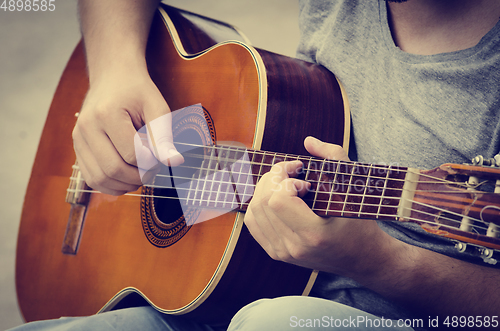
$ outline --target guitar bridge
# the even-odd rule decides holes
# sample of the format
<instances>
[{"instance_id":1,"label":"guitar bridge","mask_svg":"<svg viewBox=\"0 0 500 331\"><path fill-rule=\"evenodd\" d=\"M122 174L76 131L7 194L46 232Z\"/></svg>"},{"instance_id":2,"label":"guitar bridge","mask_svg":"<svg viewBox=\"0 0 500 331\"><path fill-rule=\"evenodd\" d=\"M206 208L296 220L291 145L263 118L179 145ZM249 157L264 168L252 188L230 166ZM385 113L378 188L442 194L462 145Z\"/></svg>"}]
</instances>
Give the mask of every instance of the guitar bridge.
<instances>
[{"instance_id":1,"label":"guitar bridge","mask_svg":"<svg viewBox=\"0 0 500 331\"><path fill-rule=\"evenodd\" d=\"M76 255L82 231L88 203L90 195L89 189L81 175L78 164L73 165L73 171L66 197L66 202L71 204L71 208L61 251L64 254Z\"/></svg>"}]
</instances>

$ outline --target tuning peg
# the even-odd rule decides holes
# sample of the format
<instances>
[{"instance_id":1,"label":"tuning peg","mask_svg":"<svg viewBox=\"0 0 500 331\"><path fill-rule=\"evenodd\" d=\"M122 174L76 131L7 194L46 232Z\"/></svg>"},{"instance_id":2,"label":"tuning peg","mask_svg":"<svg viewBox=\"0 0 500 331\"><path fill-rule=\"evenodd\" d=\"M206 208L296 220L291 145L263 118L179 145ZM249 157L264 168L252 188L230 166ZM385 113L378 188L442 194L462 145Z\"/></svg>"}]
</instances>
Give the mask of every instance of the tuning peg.
<instances>
[{"instance_id":1,"label":"tuning peg","mask_svg":"<svg viewBox=\"0 0 500 331\"><path fill-rule=\"evenodd\" d=\"M481 155L479 155L473 158L472 160L472 164L475 165L485 166L500 167L500 154L498 154L491 158L486 159Z\"/></svg>"}]
</instances>

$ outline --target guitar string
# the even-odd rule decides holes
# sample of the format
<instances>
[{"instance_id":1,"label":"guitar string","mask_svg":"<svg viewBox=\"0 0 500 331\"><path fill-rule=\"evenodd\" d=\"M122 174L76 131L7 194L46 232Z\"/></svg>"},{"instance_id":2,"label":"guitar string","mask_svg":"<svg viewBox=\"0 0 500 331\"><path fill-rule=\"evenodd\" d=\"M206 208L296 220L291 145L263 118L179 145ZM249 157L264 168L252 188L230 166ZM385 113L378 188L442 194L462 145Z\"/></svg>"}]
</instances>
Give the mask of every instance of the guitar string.
<instances>
[{"instance_id":1,"label":"guitar string","mask_svg":"<svg viewBox=\"0 0 500 331\"><path fill-rule=\"evenodd\" d=\"M353 183L339 182L335 182L323 180L308 180L308 182L322 186L331 187L331 189L318 191L319 194L327 194L342 195L354 197L382 198L385 199L397 199L400 197L395 197L379 195L374 194L370 195L353 193L352 187L362 192L366 189L374 191L380 191L384 188L380 186L366 185ZM406 190L413 193L438 193L471 194L479 192L460 190L429 190L415 189L409 190L404 188L390 187L386 187L386 191L401 192ZM245 183L241 182L235 183L229 180L224 181L224 177L218 180L205 178L203 179L196 179L195 182L209 182L222 185L236 185L240 187L255 187L255 183ZM161 178L167 178L171 180L181 180L192 181L193 179L188 177L164 175ZM157 189L171 189L173 186L165 186L154 184L142 184L145 186ZM232 173L232 175L246 176L253 179L256 175L241 173ZM433 182L425 181L413 181L413 183L420 184L428 184ZM337 191L333 189L339 186L346 187L345 191ZM77 177L70 177L70 181L75 181L82 180ZM184 190L189 191L189 188L178 187L176 190ZM449 182L449 184L457 184L454 182ZM382 180L384 178L378 178ZM227 172L226 174L231 174Z\"/></svg>"},{"instance_id":2,"label":"guitar string","mask_svg":"<svg viewBox=\"0 0 500 331\"><path fill-rule=\"evenodd\" d=\"M330 164L335 164L337 168L341 165L367 169L369 173L373 169L379 169L391 171L396 171L409 172L409 168L403 167L396 167L389 165L384 165L370 164L348 161L320 159L312 157L275 152L261 151L248 149L244 147L209 145L211 146L204 146L188 143L176 143L179 145L208 149L212 149L212 155L214 151L242 153L244 154L248 152L263 156L262 160L263 162L266 156L273 157L273 163L269 164L250 161L250 165L257 165L273 166L276 157L300 160L308 162L320 162ZM441 183L455 185L465 188L476 188L488 181L484 181L473 186L466 183L449 181L445 179L418 172L412 172L422 177L424 177L436 180L435 182L427 181L418 181L415 183L436 184ZM369 174L368 175L345 173L339 173L342 175L352 176L395 181L405 181L405 179L380 177L373 176ZM207 160L207 155L183 153L183 155L201 159ZM435 193L446 193L450 192L459 193L471 193L462 191L458 192L450 190L451 191L432 191ZM229 159L226 155L226 165L231 161L236 162L241 159ZM327 171L322 173L337 174L337 172ZM194 168L198 170L215 170L213 169ZM308 168L307 171L319 171ZM400 190L396 188L389 188L392 190ZM210 155L210 164L213 159ZM256 177L261 177L260 172ZM399 170L400 168L407 170ZM219 161L219 158L214 159Z\"/></svg>"},{"instance_id":3,"label":"guitar string","mask_svg":"<svg viewBox=\"0 0 500 331\"><path fill-rule=\"evenodd\" d=\"M374 186L366 183L377 179L386 181L395 179L387 179L389 173L387 173L386 177L379 177L369 174L363 177L370 179L360 184L354 184L342 182L336 182L316 180L309 180L309 182L315 183L318 185L328 185L329 188L332 184L332 188L327 191L318 191L322 194L329 194L342 195L354 197L359 197L383 199L399 199L399 197L394 197L378 195L357 194L350 192L354 186L360 188L364 191L369 190L379 190L384 189L378 186ZM412 192L417 193L423 192L428 193L430 192L435 193L452 193L471 194L471 191L443 190L438 191L436 190L419 190L413 189ZM458 183L445 180L439 178L431 177L440 180L435 182L425 181L417 181L414 183L424 183L428 184L433 183L439 183L443 182L451 184L456 184ZM233 172L232 175L245 176L253 178L256 176L262 176L260 173L257 175L251 173ZM231 182L221 182L220 180L208 179L203 179L204 182L211 181L211 185L218 184L234 184ZM155 175L159 177L174 179L180 179L191 180L190 178L177 176ZM338 192L333 189L337 184L348 188L344 192ZM386 187L384 188L396 192L405 190L404 188ZM255 183L238 183L239 186L246 186L255 187ZM151 187L158 188L171 188L171 186L150 185ZM206 170L207 172L210 170L196 167L188 167L197 170ZM340 175L345 175L352 176L352 175L343 173ZM72 180L80 178L71 177ZM311 171L318 171L308 169L310 173ZM204 193L207 190L201 189ZM360 177L362 176L356 175L356 176Z\"/></svg>"},{"instance_id":4,"label":"guitar string","mask_svg":"<svg viewBox=\"0 0 500 331\"><path fill-rule=\"evenodd\" d=\"M403 167L396 167L389 165L368 164L350 161L319 159L311 157L296 155L281 153L262 151L245 149L231 146L205 146L205 148L212 148L212 150L220 150L224 151L224 147L228 151L232 151L240 153L244 153L250 151L250 153L263 155L264 157L269 156L275 157L278 156L285 159L289 158L311 162L319 162L340 165L351 166L359 168L367 168L368 170L375 169L390 170L397 171L408 172L409 168ZM430 183L450 183L448 180L421 173L414 173L421 176L438 180L435 182L427 182ZM182 154L190 157L207 160L207 155L184 153ZM261 165L272 166L276 163L269 164L261 162L264 161L259 162L251 161L247 163L263 166ZM198 145L185 143L181 143L181 145L185 145L199 147L204 147ZM235 163L241 159L233 159L235 158L226 160L231 162ZM399 181L404 181L404 179L393 178L389 178L390 180ZM355 176L362 177L369 177L369 175L355 174ZM325 173L336 174L336 172L328 171ZM374 177L378 179L385 179L385 177ZM353 175L350 173L340 173L346 175ZM457 185L458 185L458 182L450 182ZM311 171L319 171L312 169L314 170L307 169ZM217 161L219 158L215 158ZM482 185L480 184L476 185L477 186Z\"/></svg>"},{"instance_id":5,"label":"guitar string","mask_svg":"<svg viewBox=\"0 0 500 331\"><path fill-rule=\"evenodd\" d=\"M322 162L337 164L337 169L339 164L357 167L362 167L367 168L369 173L373 169L381 169L390 171L397 171L408 172L408 170L398 170L390 166L367 164L348 161L330 160L325 159ZM389 180L395 182L404 182L406 179L392 178L387 176L374 176L370 174L365 175L361 174L345 173L341 173L333 171L326 171L322 170L321 173L327 174L338 175L355 176L358 178L366 178L376 180ZM437 181L413 181L414 183L439 184L439 183L456 185L466 188L470 188L466 183L459 182L455 182L421 173L417 172L416 174L420 176L436 180ZM259 154L266 156L278 155L285 158L290 157L298 159L302 158L305 161L316 161L310 157L300 156L262 151L256 151L250 150L255 154ZM235 147L203 146L185 143L180 144L184 145L208 148L212 148L212 150L220 150L225 148L230 151L247 152L248 150ZM211 161L216 160L219 165L218 158L207 158L206 155L184 153L184 155L191 155L196 158ZM209 171L218 170L220 169L211 169L200 167L192 167L180 165L178 168L185 168ZM252 161L246 164L261 166L272 166L273 164ZM235 174L242 175L248 175L262 177L262 174L255 174L251 173L247 174L239 172ZM376 186L354 184L365 188L379 188ZM435 192L471 193L460 191L458 192L450 190L451 191L432 191ZM234 163L240 159L227 159L226 161L226 165L232 161ZM172 178L172 176L158 174L154 177L168 177ZM307 172L319 172L316 170L307 168ZM470 187L475 188L485 183L484 182ZM391 190L404 190L397 188L388 188ZM353 184L339 183L340 184L350 186ZM326 180L320 183L328 183ZM431 192L426 189L425 192Z\"/></svg>"},{"instance_id":6,"label":"guitar string","mask_svg":"<svg viewBox=\"0 0 500 331\"><path fill-rule=\"evenodd\" d=\"M457 227L453 227L452 225L429 221L422 218L418 218L409 216L407 219L415 222L419 222L437 226L446 227L459 230L465 232L469 232L474 233L471 231L464 231L459 229L459 225L461 222L456 220L441 216L441 220L442 219L455 223L457 223ZM397 220L398 216L389 214L371 213L363 213L363 216L373 216L373 219L377 220L384 216L394 220ZM181 200L181 198L170 197L138 194L128 193L124 195L128 196L156 198L170 199ZM472 224L471 228L475 233L480 234L476 229L481 229L487 231L487 227L482 227L478 225ZM408 209L417 213L424 214L435 217L435 214L430 213L419 210L412 208ZM484 221L467 216L461 215L474 221L485 223ZM81 190L90 193L102 193L98 191L88 190ZM362 218L360 217L351 217L344 215L339 215L336 217ZM325 211L324 209L316 208L312 211ZM448 211L435 207L431 208L440 211ZM334 213L329 216L335 217ZM356 214L356 212L352 212L351 214ZM209 206L200 206L203 207L211 207ZM234 204L239 205L235 201ZM339 213L341 211L336 211Z\"/></svg>"},{"instance_id":7,"label":"guitar string","mask_svg":"<svg viewBox=\"0 0 500 331\"><path fill-rule=\"evenodd\" d=\"M370 179L361 184L353 184L345 182L335 182L324 180L306 180L313 183L317 183L322 185L329 184L339 185L351 187L356 187L372 189L380 189L383 187L375 186L365 183L370 183L370 180L380 180L387 181L404 182L406 179L400 179L387 177L366 175L353 175L346 173L324 172L323 173L351 176ZM411 181L412 183L419 184L443 184L456 185L465 188L476 188L486 182L486 180L474 186L470 186L465 183L451 181L423 174L417 173L415 174L434 179L437 181ZM471 191L443 190L415 190L410 191L415 192L449 193L460 193L471 194ZM222 173L241 176L256 177L259 179L264 175L260 174L237 172L231 172L227 171ZM161 178L187 180L193 180L187 177L156 174L154 178ZM213 169L207 169L180 165L175 168L186 169L212 171ZM388 190L395 191L403 191L405 188L387 187ZM238 183L238 185L248 185L253 186L253 183ZM171 188L168 186L162 187L156 184L155 188ZM73 176L69 180L77 180L77 178ZM202 179L208 181L214 181L214 179ZM314 171L319 172L316 170L311 170L310 172ZM224 168L220 170L216 169L219 171L226 169Z\"/></svg>"},{"instance_id":8,"label":"guitar string","mask_svg":"<svg viewBox=\"0 0 500 331\"><path fill-rule=\"evenodd\" d=\"M401 170L396 170L390 166L375 165L369 164L362 164L354 162L349 162L334 160L325 160L322 162L327 162L335 165L338 170L340 165L352 166L354 170L350 173L340 173L340 175L354 176L358 178L369 178L364 183L365 185L345 183L334 183L348 187L346 192L334 192L338 195L353 196L383 199L401 199L398 197L383 197L380 195L354 194L349 192L350 187L360 187L365 190L370 188L376 190L381 188L377 186L366 185L366 183L376 179L398 181L404 181L404 179L394 178L389 178L389 173L392 171L399 171ZM279 153L271 153L263 151L253 151L254 154L261 154L263 157L263 161L266 156L273 156L273 163L277 155L285 159L290 158L291 155ZM424 183L428 184L437 183L446 183L458 185L459 183L446 180L428 175L416 173L421 176L423 175L433 179L437 179L437 182L423 181L417 181L417 183ZM189 154L187 155L192 155L193 157L211 161L216 160L217 164L220 165L219 158L207 158L206 155L194 154ZM384 177L373 176L371 173L373 169L382 169L387 172L386 176ZM375 206L385 208L391 208L388 206L383 206L380 204L371 204L348 202L353 205ZM367 175L357 173L353 174L355 167L362 167L367 170ZM302 159L308 162L319 161L310 157L292 156L293 159ZM252 161L249 165L259 165L262 169L262 165L269 166L273 165L260 162L260 163ZM331 182L318 180L316 181L310 180L310 182L315 182L318 184L331 184ZM318 170L310 169L310 162L307 167L307 173L318 172ZM411 190L415 192L447 192L445 191ZM248 176L256 176L254 174L239 173L235 172L232 174ZM232 161L236 162L240 159L230 159L226 157L225 165ZM235 149L231 147L227 148L221 150L228 152L235 151ZM471 192L456 191L450 190L449 192L470 194ZM339 174L337 171L321 171L324 173ZM211 171L215 169L194 168L196 170ZM402 191L405 189L393 188L389 188L389 190L396 191ZM245 152L248 150L238 149L237 147L236 152ZM248 185L255 187L253 183L238 184L241 185ZM174 176L155 175L159 177L176 177ZM74 177L74 171L71 178L72 179L80 179ZM324 194L330 194L333 192L320 192ZM453 222L460 222L453 219L448 219ZM211 147L213 151L217 148L222 149L218 147ZM480 219L475 221L486 223ZM75 164L74 169L79 167ZM262 176L259 171L258 177ZM135 194L139 196L144 196L146 195ZM157 188L161 188L161 186L154 186ZM159 196L155 196L159 198L166 198ZM331 199L327 201L331 204ZM72 190L75 191L83 191L81 190ZM209 194L214 193L214 192L208 192ZM448 210L442 209L443 212ZM183 178L189 180L191 178ZM212 179L212 187L214 183ZM89 191L94 193L97 191ZM327 202L323 201L319 200L319 202ZM172 188L170 187L162 187L165 188ZM467 186L460 183L460 185ZM71 191L69 188L67 192ZM205 190L202 194L207 192ZM400 171L407 172L405 170Z\"/></svg>"},{"instance_id":9,"label":"guitar string","mask_svg":"<svg viewBox=\"0 0 500 331\"><path fill-rule=\"evenodd\" d=\"M370 174L364 174L329 171L323 171L311 169L307 169L306 173L321 173L327 175L337 175L360 178L366 178L372 180L380 180L396 182L403 182L408 181L403 178L393 178L385 176L374 176ZM426 180L412 181L411 182L419 184L447 184L454 185L465 188L477 188L488 181L484 181L472 186L464 182L456 182L418 172L411 172L422 177L431 179L435 181ZM200 167L186 166L181 165L175 168L191 169L209 172L225 170L226 166L220 169L212 169ZM271 167L272 164L252 161L244 164L250 166L267 166ZM240 175L246 175L260 178L265 174L260 174L236 172L231 172ZM155 177L166 178L172 177L168 175L157 174ZM462 193L450 190L451 191L433 191L436 192L449 192ZM399 171L406 173L410 171L406 170L394 170ZM403 190L398 188L388 188L392 190ZM209 161L218 160L217 158L211 159L206 158ZM344 185L351 185L347 183L340 183ZM389 168L379 168L386 170ZM331 161L334 162L343 162L341 161ZM365 168L370 166L363 165ZM239 160L233 159L232 161L237 161ZM322 183L327 183L327 181L323 181ZM372 188L377 186L368 186ZM466 194L471 192L462 192ZM424 191L428 192L430 191L426 190Z\"/></svg>"},{"instance_id":10,"label":"guitar string","mask_svg":"<svg viewBox=\"0 0 500 331\"><path fill-rule=\"evenodd\" d=\"M451 212L448 210L419 202L414 200L405 200L412 201L418 204L421 204L428 208L441 212L447 212L454 215L487 225L490 223L470 216ZM176 200L185 200L185 198L151 195L145 194L125 193L126 196L167 199ZM222 208L216 205L224 202L220 201L202 200L198 199L193 204L198 204L202 207L213 208ZM378 219L382 216L396 219L399 216L392 214L384 214L369 212L363 212L362 216L373 216L374 219ZM313 211L318 212L329 212L332 214L340 213L339 217L343 217L342 212L337 210L328 210L320 208L312 208ZM249 203L248 202L240 203L234 200L224 203L231 205L236 205L242 208L244 206L248 207ZM462 222L442 215L439 215L441 219L460 225ZM408 210L434 217L437 215L413 208L408 208ZM431 224L444 225L441 223L427 221L423 219L413 218L412 219ZM91 190L80 190L80 192L91 193L100 193L102 192ZM488 228L477 225L470 225L474 228L485 230ZM382 208L387 208L398 209L398 206L385 206ZM363 204L366 206L378 206L378 204ZM360 212L354 211L350 211L349 214L357 214ZM327 202L329 201L323 200L319 202ZM206 205L202 206L205 201ZM211 201L214 205L210 205ZM362 205L359 203L354 203L355 204Z\"/></svg>"},{"instance_id":11,"label":"guitar string","mask_svg":"<svg viewBox=\"0 0 500 331\"><path fill-rule=\"evenodd\" d=\"M452 215L474 221L475 222L483 223L489 225L490 222L486 222L481 219L478 219L464 215L448 210L440 210L439 209L431 205L426 204L422 202L413 200L413 202L414 202L425 207L433 209L436 209L440 211L443 211ZM411 210L416 212L421 213L427 214L431 216L436 216L436 215L429 213L424 212L420 210L417 210L413 208L410 208ZM473 225L473 228L479 228L485 230L487 230L487 228L482 227ZM453 219L445 217L444 218L447 220L452 221ZM461 224L463 222L456 220L454 221ZM440 214L439 217L443 218ZM408 201L412 201L407 199L406 199Z\"/></svg>"},{"instance_id":12,"label":"guitar string","mask_svg":"<svg viewBox=\"0 0 500 331\"><path fill-rule=\"evenodd\" d=\"M376 190L380 190L384 187L373 185L353 184L346 182L336 182L324 180L314 180L308 179L307 182L316 183L322 185L327 185L332 184L332 186L339 185L349 187L358 187L363 189L366 188ZM414 189L410 191L413 192L445 193L464 193L468 194L475 193L472 191L460 191L449 189L451 190L422 190ZM192 178L179 176L161 175L156 175L156 177L185 180L192 180ZM227 174L252 177L261 177L264 175L249 174L245 173L225 172ZM441 184L441 181L432 182L430 181L409 181L418 184ZM232 182L223 182L212 179L206 179L200 179L209 182L218 182L222 184L236 184ZM458 183L449 181L447 184L453 184L461 186L465 188L470 188L467 184ZM406 189L394 187L388 187L385 189L392 191L403 191ZM384 177L380 177L374 178L369 176L365 176L366 178L392 181L394 179L388 179ZM236 185L245 186L253 186L256 184L239 182ZM486 182L481 182L480 184L473 186L469 186L472 188L476 188ZM154 185L155 188L170 188L167 186L163 187L159 185ZM318 193L329 193L325 191L321 191ZM405 180L399 180L402 182Z\"/></svg>"},{"instance_id":13,"label":"guitar string","mask_svg":"<svg viewBox=\"0 0 500 331\"><path fill-rule=\"evenodd\" d=\"M386 200L399 200L401 197L384 196L380 195L360 194L349 192L349 187L345 192L341 192L333 191L333 187L332 190L319 192L322 194L330 195L344 196L344 203L348 203L351 205L355 205L357 204L369 206L369 204L363 203L349 202L345 201L346 198L353 197L372 198ZM354 186L364 188L380 189L380 187L367 185L339 183L338 184L346 186ZM207 193L211 196L215 193L220 193L217 191L208 191L205 189L201 189L201 196ZM149 185L144 186L155 188L160 188L168 189L172 188L171 186ZM212 188L214 183L222 185L225 184L234 185L230 182L226 182L214 181L212 179ZM240 183L239 186L249 186L253 189L256 185L252 183ZM330 185L330 182L322 181L310 181L320 184L326 184ZM470 191L449 191L455 193L463 193L470 194ZM182 190L188 191L191 189L185 188L176 188L177 191ZM404 190L405 189L392 188L388 189L394 191ZM421 192L428 192L424 190L411 190L416 193ZM316 200L319 202L331 202L331 198L328 200ZM239 200L246 201L245 193L241 194L244 198ZM182 178L190 181L190 178L184 177ZM382 206L381 204L377 204L382 207L387 208L387 206ZM245 192L246 188L242 191ZM74 179L79 179L77 178L71 178ZM76 192L77 190L73 190ZM250 194L247 196L251 196Z\"/></svg>"}]
</instances>

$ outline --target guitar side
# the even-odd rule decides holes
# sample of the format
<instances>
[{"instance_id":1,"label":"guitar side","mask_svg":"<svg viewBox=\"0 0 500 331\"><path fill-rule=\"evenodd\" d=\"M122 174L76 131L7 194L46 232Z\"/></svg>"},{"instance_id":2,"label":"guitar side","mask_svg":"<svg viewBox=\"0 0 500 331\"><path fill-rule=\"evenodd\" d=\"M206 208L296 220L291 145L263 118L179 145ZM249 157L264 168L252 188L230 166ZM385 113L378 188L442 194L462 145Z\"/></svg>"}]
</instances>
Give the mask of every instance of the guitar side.
<instances>
[{"instance_id":1,"label":"guitar side","mask_svg":"<svg viewBox=\"0 0 500 331\"><path fill-rule=\"evenodd\" d=\"M54 318L64 315L86 315L96 313L108 299L117 296L106 308L125 305L130 293L137 293L160 311L172 314L187 314L208 323L224 323L243 305L258 298L302 293L311 286L311 271L271 260L252 238L243 224L243 214L230 213L210 221L194 225L180 241L166 248L157 248L148 241L141 226L141 198L127 196L117 197L95 194L90 198L78 252L73 255L62 254L61 249L70 210L65 198L74 157L72 149L71 132L88 87L83 50L81 43L76 49L63 75L52 104L42 136L25 199L17 248L16 283L20 306L26 321ZM349 128L339 86L334 76L319 67L252 48L241 42L221 42L196 30L196 20L191 21L170 7L163 7L167 11L155 18L148 46L148 63L151 75L173 110L201 102L213 118L218 140L237 141L249 147L303 154L303 138L309 134L339 144L345 143ZM169 32L183 31L176 45ZM327 97L323 105L318 102L323 94ZM337 131L331 128L339 123ZM287 76L282 76L285 67Z\"/></svg>"}]
</instances>

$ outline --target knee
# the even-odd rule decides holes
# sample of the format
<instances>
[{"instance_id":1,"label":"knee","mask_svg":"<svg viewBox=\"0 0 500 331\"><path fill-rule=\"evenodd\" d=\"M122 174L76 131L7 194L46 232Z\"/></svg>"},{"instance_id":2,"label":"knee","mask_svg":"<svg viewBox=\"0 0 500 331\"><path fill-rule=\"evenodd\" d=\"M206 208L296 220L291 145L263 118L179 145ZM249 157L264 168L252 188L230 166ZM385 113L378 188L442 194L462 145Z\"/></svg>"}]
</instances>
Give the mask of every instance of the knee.
<instances>
[{"instance_id":1,"label":"knee","mask_svg":"<svg viewBox=\"0 0 500 331\"><path fill-rule=\"evenodd\" d=\"M295 296L293 297L282 297L274 299L267 299L259 300L244 307L234 316L227 331L242 330L248 331L259 330L294 330L298 328L305 328L308 330L322 330L329 327L341 328L348 330L371 330L370 323L374 325L378 325L377 330L396 330L403 331L414 330L410 327L400 326L394 321L385 319L386 323L382 324L385 320L365 312L333 301L313 297ZM358 321L367 321L364 324Z\"/></svg>"},{"instance_id":2,"label":"knee","mask_svg":"<svg viewBox=\"0 0 500 331\"><path fill-rule=\"evenodd\" d=\"M274 329L281 330L295 328L300 320L306 319L321 319L325 313L331 314L331 304L336 305L336 303L318 298L299 296L283 297L272 299L264 299L256 301L242 308L233 318L228 330L269 330Z\"/></svg>"}]
</instances>

